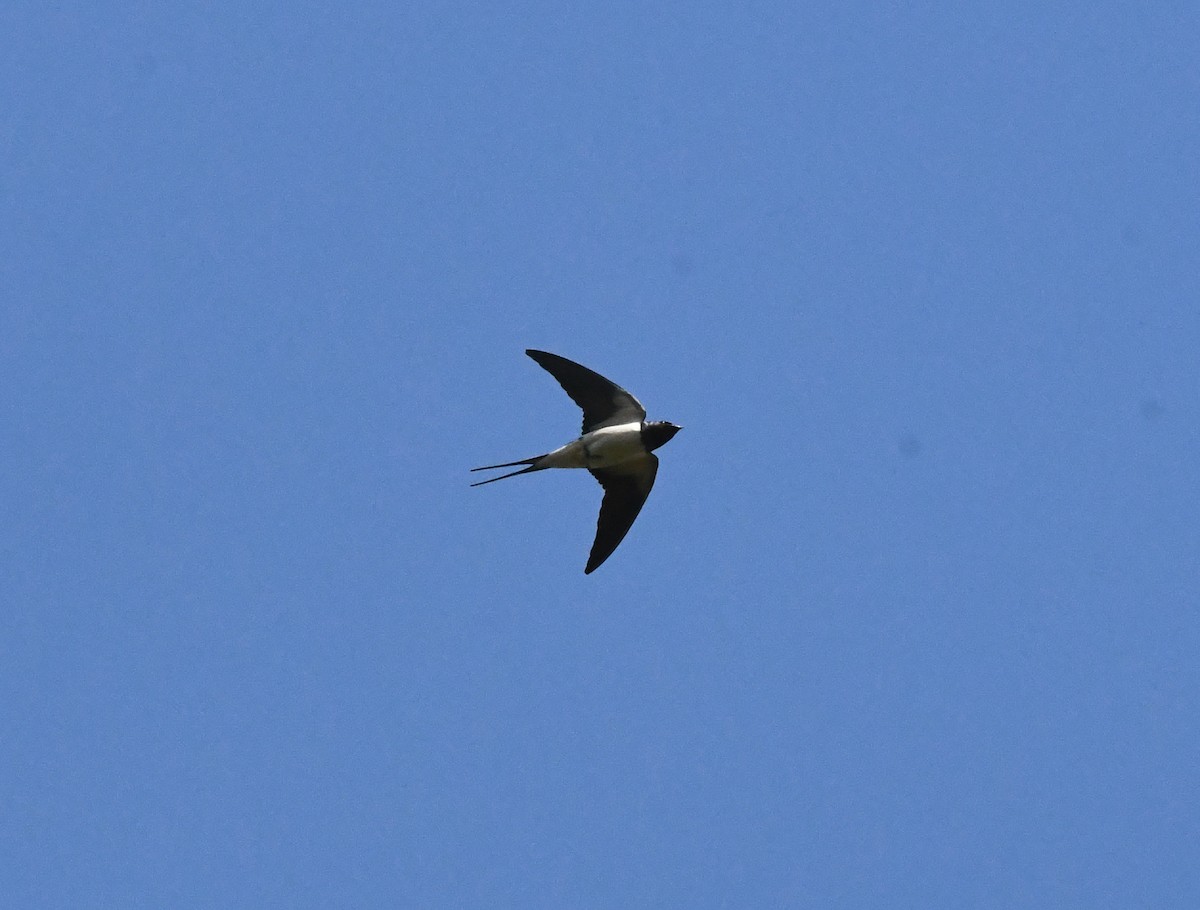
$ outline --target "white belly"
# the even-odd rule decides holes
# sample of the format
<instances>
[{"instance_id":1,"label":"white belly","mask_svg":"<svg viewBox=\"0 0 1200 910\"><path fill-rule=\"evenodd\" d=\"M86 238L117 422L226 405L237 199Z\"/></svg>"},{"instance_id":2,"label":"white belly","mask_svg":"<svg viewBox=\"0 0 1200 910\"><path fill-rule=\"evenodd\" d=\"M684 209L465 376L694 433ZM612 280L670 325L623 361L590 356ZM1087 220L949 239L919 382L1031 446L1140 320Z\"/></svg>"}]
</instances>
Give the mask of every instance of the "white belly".
<instances>
[{"instance_id":1,"label":"white belly","mask_svg":"<svg viewBox=\"0 0 1200 910\"><path fill-rule=\"evenodd\" d=\"M582 440L586 456L586 466L595 468L611 466L645 454L641 436L641 424L639 422L598 429L584 436Z\"/></svg>"},{"instance_id":2,"label":"white belly","mask_svg":"<svg viewBox=\"0 0 1200 910\"><path fill-rule=\"evenodd\" d=\"M547 454L538 461L538 467L557 468L601 468L621 463L645 454L641 438L641 423L637 422L598 429Z\"/></svg>"}]
</instances>

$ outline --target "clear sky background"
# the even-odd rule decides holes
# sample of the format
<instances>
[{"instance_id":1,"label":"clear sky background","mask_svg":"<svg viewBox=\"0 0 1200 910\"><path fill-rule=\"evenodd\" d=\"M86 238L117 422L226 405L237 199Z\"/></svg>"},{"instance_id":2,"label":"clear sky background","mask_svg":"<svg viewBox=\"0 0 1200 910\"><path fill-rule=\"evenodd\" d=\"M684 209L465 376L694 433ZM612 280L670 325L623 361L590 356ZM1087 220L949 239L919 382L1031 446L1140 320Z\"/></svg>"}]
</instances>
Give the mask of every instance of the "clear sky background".
<instances>
[{"instance_id":1,"label":"clear sky background","mask_svg":"<svg viewBox=\"0 0 1200 910\"><path fill-rule=\"evenodd\" d=\"M397 3L8 3L0 5L0 620L0 886L7 907L1188 908L1200 906L1200 21L1192 3ZM610 376L683 430L663 451L657 486L634 530L605 566L584 577L601 489L585 472L548 472L469 490L469 467L533 455L572 439L580 413L524 348L558 352Z\"/></svg>"}]
</instances>

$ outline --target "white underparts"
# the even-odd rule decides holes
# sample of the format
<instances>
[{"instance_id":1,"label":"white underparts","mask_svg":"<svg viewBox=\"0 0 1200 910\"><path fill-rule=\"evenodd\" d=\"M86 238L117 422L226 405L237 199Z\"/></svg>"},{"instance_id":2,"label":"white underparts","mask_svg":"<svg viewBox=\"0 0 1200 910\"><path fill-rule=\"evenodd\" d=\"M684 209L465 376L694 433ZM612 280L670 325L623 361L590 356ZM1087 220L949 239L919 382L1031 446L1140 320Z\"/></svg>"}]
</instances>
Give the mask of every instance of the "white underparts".
<instances>
[{"instance_id":1,"label":"white underparts","mask_svg":"<svg viewBox=\"0 0 1200 910\"><path fill-rule=\"evenodd\" d=\"M644 455L645 451L641 436L641 422L631 423L597 429L543 456L537 463L537 467L556 468L600 468L612 466Z\"/></svg>"}]
</instances>

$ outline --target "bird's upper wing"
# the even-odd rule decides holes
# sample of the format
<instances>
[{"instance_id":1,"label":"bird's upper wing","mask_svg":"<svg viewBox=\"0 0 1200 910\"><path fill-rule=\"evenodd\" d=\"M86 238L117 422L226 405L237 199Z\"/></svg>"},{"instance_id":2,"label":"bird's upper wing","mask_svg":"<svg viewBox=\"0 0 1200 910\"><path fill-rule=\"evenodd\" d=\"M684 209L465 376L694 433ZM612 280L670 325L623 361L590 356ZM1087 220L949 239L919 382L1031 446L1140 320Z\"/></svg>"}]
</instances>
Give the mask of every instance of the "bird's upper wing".
<instances>
[{"instance_id":1,"label":"bird's upper wing","mask_svg":"<svg viewBox=\"0 0 1200 910\"><path fill-rule=\"evenodd\" d=\"M583 433L602 427L644 421L647 412L632 394L604 377L574 362L554 354L535 350L526 350L527 355L552 374L572 399L583 411Z\"/></svg>"},{"instance_id":2,"label":"bird's upper wing","mask_svg":"<svg viewBox=\"0 0 1200 910\"><path fill-rule=\"evenodd\" d=\"M655 454L648 454L607 468L589 469L605 490L598 520L596 534L584 574L589 574L601 565L617 548L635 521L653 486L659 462Z\"/></svg>"}]
</instances>

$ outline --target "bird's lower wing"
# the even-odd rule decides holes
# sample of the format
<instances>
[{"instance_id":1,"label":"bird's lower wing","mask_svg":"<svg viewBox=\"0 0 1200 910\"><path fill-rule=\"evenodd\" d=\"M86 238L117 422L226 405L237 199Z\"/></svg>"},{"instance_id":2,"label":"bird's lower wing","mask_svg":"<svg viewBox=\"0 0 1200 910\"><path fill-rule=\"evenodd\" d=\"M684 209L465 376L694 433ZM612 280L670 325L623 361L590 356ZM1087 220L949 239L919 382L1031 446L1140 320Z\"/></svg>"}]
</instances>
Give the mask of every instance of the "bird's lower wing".
<instances>
[{"instance_id":1,"label":"bird's lower wing","mask_svg":"<svg viewBox=\"0 0 1200 910\"><path fill-rule=\"evenodd\" d=\"M589 469L605 490L597 525L597 531L584 574L589 574L601 565L616 549L628 532L637 517L653 486L658 466L658 458L651 453L609 468Z\"/></svg>"}]
</instances>

